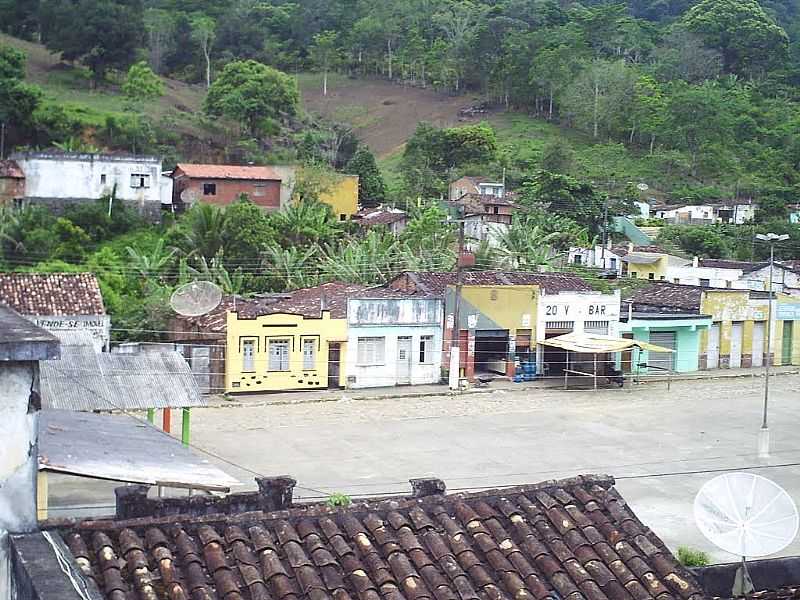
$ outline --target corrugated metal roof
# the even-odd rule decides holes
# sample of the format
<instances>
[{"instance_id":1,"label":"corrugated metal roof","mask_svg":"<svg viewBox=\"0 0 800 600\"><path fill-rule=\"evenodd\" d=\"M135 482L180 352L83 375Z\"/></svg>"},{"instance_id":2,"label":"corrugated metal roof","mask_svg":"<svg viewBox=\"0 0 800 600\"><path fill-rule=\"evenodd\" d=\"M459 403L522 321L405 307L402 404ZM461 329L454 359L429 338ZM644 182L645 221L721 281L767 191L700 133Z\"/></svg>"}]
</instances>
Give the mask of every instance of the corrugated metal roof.
<instances>
[{"instance_id":1,"label":"corrugated metal roof","mask_svg":"<svg viewBox=\"0 0 800 600\"><path fill-rule=\"evenodd\" d=\"M80 411L105 410L138 410L150 408L175 408L206 406L189 366L178 352L150 353L132 355L105 353L97 353L91 346L79 345L63 346L61 360L40 362L42 404L45 409L60 409Z\"/></svg>"},{"instance_id":2,"label":"corrugated metal roof","mask_svg":"<svg viewBox=\"0 0 800 600\"><path fill-rule=\"evenodd\" d=\"M246 166L179 163L176 167L176 171L179 170L184 174L191 178L214 179L259 180L275 180L280 181L282 178L277 172L270 167L262 166Z\"/></svg>"},{"instance_id":3,"label":"corrugated metal roof","mask_svg":"<svg viewBox=\"0 0 800 600\"><path fill-rule=\"evenodd\" d=\"M207 460L182 445L180 441L148 424L125 415L101 415L63 410L43 410L39 422L39 470L66 473L74 475L130 483L227 491L241 483L213 465Z\"/></svg>"}]
</instances>

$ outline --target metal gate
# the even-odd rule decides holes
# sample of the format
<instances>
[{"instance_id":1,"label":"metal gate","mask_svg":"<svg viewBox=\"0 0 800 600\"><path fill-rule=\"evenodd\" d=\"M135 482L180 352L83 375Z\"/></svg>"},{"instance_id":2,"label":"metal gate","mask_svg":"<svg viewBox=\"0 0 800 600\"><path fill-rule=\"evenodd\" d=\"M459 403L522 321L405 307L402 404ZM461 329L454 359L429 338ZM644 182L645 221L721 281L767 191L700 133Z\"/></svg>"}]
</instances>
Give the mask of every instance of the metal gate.
<instances>
[{"instance_id":1,"label":"metal gate","mask_svg":"<svg viewBox=\"0 0 800 600\"><path fill-rule=\"evenodd\" d=\"M654 367L656 371L668 370L674 372L675 360L675 352L654 352L650 351L648 355L647 366ZM676 332L672 331L665 331L661 332L651 331L649 337L650 343L674 350L676 349Z\"/></svg>"},{"instance_id":2,"label":"metal gate","mask_svg":"<svg viewBox=\"0 0 800 600\"><path fill-rule=\"evenodd\" d=\"M765 322L755 322L754 325L752 339L752 367L759 367L763 366L764 362L765 326Z\"/></svg>"},{"instance_id":3,"label":"metal gate","mask_svg":"<svg viewBox=\"0 0 800 600\"><path fill-rule=\"evenodd\" d=\"M397 338L397 385L405 385L411 383L411 360L412 354L411 350L412 342L412 337L403 336Z\"/></svg>"},{"instance_id":4,"label":"metal gate","mask_svg":"<svg viewBox=\"0 0 800 600\"><path fill-rule=\"evenodd\" d=\"M742 322L732 322L730 357L729 364L729 368L741 368L742 364L742 348L743 326Z\"/></svg>"},{"instance_id":5,"label":"metal gate","mask_svg":"<svg viewBox=\"0 0 800 600\"><path fill-rule=\"evenodd\" d=\"M707 369L715 369L719 367L720 337L720 323L713 323L709 329L707 351Z\"/></svg>"}]
</instances>

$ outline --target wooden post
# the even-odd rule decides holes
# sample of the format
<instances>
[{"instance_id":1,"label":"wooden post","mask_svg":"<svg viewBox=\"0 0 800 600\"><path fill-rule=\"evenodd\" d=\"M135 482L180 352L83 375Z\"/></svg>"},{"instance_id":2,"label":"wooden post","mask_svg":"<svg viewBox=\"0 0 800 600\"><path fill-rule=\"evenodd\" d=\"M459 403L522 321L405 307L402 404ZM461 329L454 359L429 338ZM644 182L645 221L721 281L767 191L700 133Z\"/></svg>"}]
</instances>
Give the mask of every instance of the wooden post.
<instances>
[{"instance_id":1,"label":"wooden post","mask_svg":"<svg viewBox=\"0 0 800 600\"><path fill-rule=\"evenodd\" d=\"M162 427L164 432L171 433L171 409L165 407L162 412Z\"/></svg>"},{"instance_id":2,"label":"wooden post","mask_svg":"<svg viewBox=\"0 0 800 600\"><path fill-rule=\"evenodd\" d=\"M182 411L182 437L181 437L183 445L189 446L190 440L190 408L183 408Z\"/></svg>"},{"instance_id":3,"label":"wooden post","mask_svg":"<svg viewBox=\"0 0 800 600\"><path fill-rule=\"evenodd\" d=\"M38 520L44 520L48 518L49 495L48 488L48 473L45 471L38 471L37 484L37 516Z\"/></svg>"}]
</instances>

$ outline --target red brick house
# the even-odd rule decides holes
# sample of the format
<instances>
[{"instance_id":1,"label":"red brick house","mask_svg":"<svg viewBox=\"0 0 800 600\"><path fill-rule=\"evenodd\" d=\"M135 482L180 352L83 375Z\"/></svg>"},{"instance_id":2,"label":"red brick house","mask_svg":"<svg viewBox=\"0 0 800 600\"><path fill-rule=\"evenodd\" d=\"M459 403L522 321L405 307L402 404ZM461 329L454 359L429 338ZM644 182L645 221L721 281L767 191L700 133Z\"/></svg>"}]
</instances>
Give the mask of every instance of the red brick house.
<instances>
[{"instance_id":1,"label":"red brick house","mask_svg":"<svg viewBox=\"0 0 800 600\"><path fill-rule=\"evenodd\" d=\"M25 176L16 161L10 160L0 160L0 206L11 203L15 200L23 198L25 194Z\"/></svg>"},{"instance_id":2,"label":"red brick house","mask_svg":"<svg viewBox=\"0 0 800 600\"><path fill-rule=\"evenodd\" d=\"M264 208L278 210L281 205L281 189L282 177L274 168L265 166L245 166L198 164L181 163L177 165L172 174L174 184L173 201L176 206L187 206L197 202L202 202L225 205L235 202L242 194L246 194L253 203Z\"/></svg>"}]
</instances>

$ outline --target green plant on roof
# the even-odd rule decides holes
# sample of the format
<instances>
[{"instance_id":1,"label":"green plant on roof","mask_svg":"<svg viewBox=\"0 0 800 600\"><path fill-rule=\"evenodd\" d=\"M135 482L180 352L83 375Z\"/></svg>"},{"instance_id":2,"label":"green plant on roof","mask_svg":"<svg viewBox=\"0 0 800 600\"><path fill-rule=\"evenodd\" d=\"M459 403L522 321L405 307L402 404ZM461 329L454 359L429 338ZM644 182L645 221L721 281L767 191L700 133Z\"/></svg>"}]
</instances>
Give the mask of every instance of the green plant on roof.
<instances>
[{"instance_id":1,"label":"green plant on roof","mask_svg":"<svg viewBox=\"0 0 800 600\"><path fill-rule=\"evenodd\" d=\"M348 507L351 503L351 499L348 495L337 492L333 492L329 497L327 501L328 507L333 508L344 508Z\"/></svg>"},{"instance_id":2,"label":"green plant on roof","mask_svg":"<svg viewBox=\"0 0 800 600\"><path fill-rule=\"evenodd\" d=\"M681 546L678 548L677 555L678 559L681 564L687 567L698 567L707 566L710 562L708 555L702 551L693 549L687 546Z\"/></svg>"}]
</instances>

